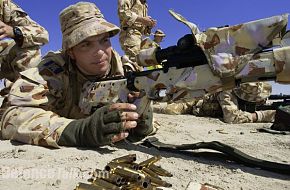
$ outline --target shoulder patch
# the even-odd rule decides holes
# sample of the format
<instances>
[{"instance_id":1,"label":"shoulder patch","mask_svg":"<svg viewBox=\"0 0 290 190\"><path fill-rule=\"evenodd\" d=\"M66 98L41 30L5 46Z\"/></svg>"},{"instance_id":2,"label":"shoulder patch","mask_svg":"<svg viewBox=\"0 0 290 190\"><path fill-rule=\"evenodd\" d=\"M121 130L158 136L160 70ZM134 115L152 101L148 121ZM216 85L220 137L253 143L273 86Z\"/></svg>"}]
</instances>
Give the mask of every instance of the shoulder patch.
<instances>
[{"instance_id":1,"label":"shoulder patch","mask_svg":"<svg viewBox=\"0 0 290 190\"><path fill-rule=\"evenodd\" d=\"M49 61L45 63L41 66L40 73L42 73L48 75L50 74L48 73L52 74L55 74L56 75L63 72L64 71L63 67L62 67L53 61Z\"/></svg>"}]
</instances>

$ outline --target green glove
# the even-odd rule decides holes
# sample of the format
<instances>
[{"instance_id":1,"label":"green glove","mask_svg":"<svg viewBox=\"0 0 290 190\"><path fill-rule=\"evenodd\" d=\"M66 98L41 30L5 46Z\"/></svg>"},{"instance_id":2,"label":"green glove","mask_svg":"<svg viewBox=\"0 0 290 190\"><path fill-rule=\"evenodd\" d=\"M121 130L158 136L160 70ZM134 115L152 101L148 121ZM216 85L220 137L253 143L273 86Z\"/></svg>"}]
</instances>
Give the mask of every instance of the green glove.
<instances>
[{"instance_id":1,"label":"green glove","mask_svg":"<svg viewBox=\"0 0 290 190\"><path fill-rule=\"evenodd\" d=\"M141 117L138 119L137 123L137 127L132 129L129 131L129 135L126 139L132 142L136 142L141 140L150 134L153 130L153 113L151 105L147 110L147 111L143 113Z\"/></svg>"},{"instance_id":2,"label":"green glove","mask_svg":"<svg viewBox=\"0 0 290 190\"><path fill-rule=\"evenodd\" d=\"M109 106L105 106L98 109L90 116L86 118L73 121L65 128L60 137L58 144L64 146L72 146L93 147L97 147L110 144L113 136L119 134L123 129L121 119L121 111L109 111Z\"/></svg>"}]
</instances>

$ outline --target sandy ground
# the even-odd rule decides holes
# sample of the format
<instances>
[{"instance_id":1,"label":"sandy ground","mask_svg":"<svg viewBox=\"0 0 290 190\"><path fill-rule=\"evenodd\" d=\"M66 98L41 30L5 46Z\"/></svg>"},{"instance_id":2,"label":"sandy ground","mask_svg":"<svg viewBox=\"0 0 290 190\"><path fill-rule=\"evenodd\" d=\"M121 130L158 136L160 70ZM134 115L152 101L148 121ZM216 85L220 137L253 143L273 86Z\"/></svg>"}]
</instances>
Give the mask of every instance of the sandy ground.
<instances>
[{"instance_id":1,"label":"sandy ground","mask_svg":"<svg viewBox=\"0 0 290 190\"><path fill-rule=\"evenodd\" d=\"M228 160L224 157L217 157L217 154L204 154L210 151L203 149L187 155L165 152L161 152L153 148L149 149L124 142L118 144L114 147L104 147L100 149L89 149L73 148L51 149L18 143L5 140L0 140L0 189L19 189L23 190L34 189L74 189L78 182L86 182L89 177L89 172L96 168L103 169L106 164L114 158L128 154L137 153L137 162L140 162L154 155L160 155L163 157L158 163L173 174L173 177L163 179L173 184L173 189L181 190L186 189L189 182L209 183L224 189L239 190L258 189L256 190L290 189L290 176L275 173L255 168L247 167ZM265 133L254 133L256 129L265 126L269 128L270 124L243 124L235 125L225 124L218 119L208 118L200 118L190 115L183 115L173 116L161 114L155 114L156 121L160 124L160 128L156 136L160 141L174 144L189 143L194 143L204 141L219 141L232 146L246 153L255 157L271 161L290 164L290 135L276 135Z\"/></svg>"}]
</instances>

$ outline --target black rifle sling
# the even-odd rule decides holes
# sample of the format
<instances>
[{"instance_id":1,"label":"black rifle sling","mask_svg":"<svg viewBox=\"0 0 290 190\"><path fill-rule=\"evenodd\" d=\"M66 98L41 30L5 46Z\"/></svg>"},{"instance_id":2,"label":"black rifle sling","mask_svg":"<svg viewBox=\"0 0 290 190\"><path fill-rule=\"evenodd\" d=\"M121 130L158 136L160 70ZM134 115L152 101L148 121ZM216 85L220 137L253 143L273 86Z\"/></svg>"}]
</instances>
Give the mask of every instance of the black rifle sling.
<instances>
[{"instance_id":1,"label":"black rifle sling","mask_svg":"<svg viewBox=\"0 0 290 190\"><path fill-rule=\"evenodd\" d=\"M159 150L164 151L168 151L181 153L186 150L207 149L215 150L220 152L228 156L237 162L251 167L257 167L266 170L278 173L290 175L290 165L268 161L256 158L246 154L239 150L230 146L217 141L205 142L200 142L192 144L183 144L179 145L167 144L161 142L155 137L150 137L145 140L142 144L142 145L147 147L149 148L153 147Z\"/></svg>"},{"instance_id":2,"label":"black rifle sling","mask_svg":"<svg viewBox=\"0 0 290 190\"><path fill-rule=\"evenodd\" d=\"M257 129L257 131L267 133L274 134L289 135L290 135L290 131L283 131L275 130L268 128L265 127Z\"/></svg>"}]
</instances>

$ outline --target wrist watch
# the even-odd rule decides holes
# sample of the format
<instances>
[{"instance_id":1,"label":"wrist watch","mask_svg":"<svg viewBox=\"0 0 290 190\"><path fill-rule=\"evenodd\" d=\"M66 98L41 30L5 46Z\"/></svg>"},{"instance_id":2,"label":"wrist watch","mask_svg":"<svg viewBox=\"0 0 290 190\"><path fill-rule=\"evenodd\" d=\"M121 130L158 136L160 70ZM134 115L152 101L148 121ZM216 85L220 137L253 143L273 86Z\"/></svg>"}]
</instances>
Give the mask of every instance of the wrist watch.
<instances>
[{"instance_id":1,"label":"wrist watch","mask_svg":"<svg viewBox=\"0 0 290 190\"><path fill-rule=\"evenodd\" d=\"M22 31L17 27L15 26L13 27L14 39L17 43L18 42L22 43L23 39L23 35Z\"/></svg>"}]
</instances>

